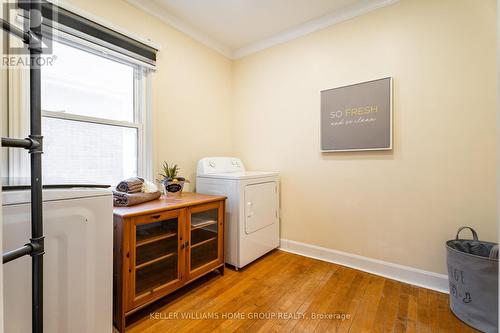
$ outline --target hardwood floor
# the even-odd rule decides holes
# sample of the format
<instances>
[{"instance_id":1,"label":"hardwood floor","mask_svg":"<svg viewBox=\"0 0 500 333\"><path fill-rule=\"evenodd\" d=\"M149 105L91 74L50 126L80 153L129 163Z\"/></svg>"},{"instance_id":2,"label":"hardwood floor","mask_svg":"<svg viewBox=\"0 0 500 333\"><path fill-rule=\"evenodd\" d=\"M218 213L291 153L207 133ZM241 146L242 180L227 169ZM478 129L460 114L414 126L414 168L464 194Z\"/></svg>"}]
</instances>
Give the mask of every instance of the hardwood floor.
<instances>
[{"instance_id":1,"label":"hardwood floor","mask_svg":"<svg viewBox=\"0 0 500 333\"><path fill-rule=\"evenodd\" d=\"M457 333L478 332L459 321L449 310L447 295L333 264L280 251L275 251L238 272L227 268L224 276L213 273L133 315L127 333L200 332L348 332L352 333L375 332L446 332ZM330 317L317 318L319 314Z\"/></svg>"}]
</instances>

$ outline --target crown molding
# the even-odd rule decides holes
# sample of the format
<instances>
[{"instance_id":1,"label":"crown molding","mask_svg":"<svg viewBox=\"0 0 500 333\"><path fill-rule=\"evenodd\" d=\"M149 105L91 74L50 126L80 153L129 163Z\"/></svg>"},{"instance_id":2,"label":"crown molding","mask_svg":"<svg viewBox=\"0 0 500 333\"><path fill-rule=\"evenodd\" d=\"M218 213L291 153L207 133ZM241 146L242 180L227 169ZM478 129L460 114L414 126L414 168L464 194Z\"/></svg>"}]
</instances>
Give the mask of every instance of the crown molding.
<instances>
[{"instance_id":1,"label":"crown molding","mask_svg":"<svg viewBox=\"0 0 500 333\"><path fill-rule=\"evenodd\" d=\"M230 59L236 60L271 47L281 44L317 31L378 9L398 2L401 0L366 0L360 3L350 6L313 20L286 30L268 38L251 43L243 47L234 50L188 24L171 14L164 8L154 3L137 0L125 0L129 3L164 22L210 48L220 53Z\"/></svg>"},{"instance_id":2,"label":"crown molding","mask_svg":"<svg viewBox=\"0 0 500 333\"><path fill-rule=\"evenodd\" d=\"M167 24L192 38L210 48L220 53L226 57L232 59L232 50L228 47L217 41L174 16L162 7L154 3L137 0L125 0L130 4L157 18Z\"/></svg>"},{"instance_id":3,"label":"crown molding","mask_svg":"<svg viewBox=\"0 0 500 333\"><path fill-rule=\"evenodd\" d=\"M367 1L348 7L297 26L291 28L273 36L253 43L233 51L232 59L239 59L251 54L292 40L309 34L328 27L348 20L386 6L396 3L401 0L377 0L373 1Z\"/></svg>"}]
</instances>

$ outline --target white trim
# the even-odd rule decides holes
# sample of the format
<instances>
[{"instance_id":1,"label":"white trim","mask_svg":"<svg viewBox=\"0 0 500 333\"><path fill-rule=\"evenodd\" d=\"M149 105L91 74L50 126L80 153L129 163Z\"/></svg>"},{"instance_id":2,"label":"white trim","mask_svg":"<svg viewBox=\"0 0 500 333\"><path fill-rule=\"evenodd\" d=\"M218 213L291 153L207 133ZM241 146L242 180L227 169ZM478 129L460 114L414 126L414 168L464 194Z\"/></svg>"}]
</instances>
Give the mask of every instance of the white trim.
<instances>
[{"instance_id":1,"label":"white trim","mask_svg":"<svg viewBox=\"0 0 500 333\"><path fill-rule=\"evenodd\" d=\"M445 293L448 293L448 279L447 275L436 273L398 264L331 249L286 239L281 239L281 244L280 249L284 251L316 259L345 266L406 283Z\"/></svg>"},{"instance_id":2,"label":"white trim","mask_svg":"<svg viewBox=\"0 0 500 333\"><path fill-rule=\"evenodd\" d=\"M151 120L152 116L151 101L151 76L152 70L145 68L136 70L135 89L134 89L136 93L134 97L135 108L136 112L134 121L140 123L141 125L138 132L138 154L140 158L138 160L138 175L149 180L153 179L152 143L152 125Z\"/></svg>"},{"instance_id":3,"label":"white trim","mask_svg":"<svg viewBox=\"0 0 500 333\"><path fill-rule=\"evenodd\" d=\"M117 32L133 39L141 43L146 45L159 51L160 50L160 46L149 39L138 36L122 28L107 21L100 17L96 16L73 5L69 3L65 0L46 0L49 2L57 6L67 10L101 25Z\"/></svg>"},{"instance_id":4,"label":"white trim","mask_svg":"<svg viewBox=\"0 0 500 333\"><path fill-rule=\"evenodd\" d=\"M373 1L366 1L335 11L332 13L292 28L268 38L255 42L238 49L233 52L232 59L239 59L251 54L292 40L309 34L328 27L348 20L353 18L398 2L400 0L375 0Z\"/></svg>"},{"instance_id":5,"label":"white trim","mask_svg":"<svg viewBox=\"0 0 500 333\"><path fill-rule=\"evenodd\" d=\"M104 125L121 127L134 128L139 129L142 125L139 123L134 123L109 119L72 114L58 111L52 111L42 110L42 117L43 117L81 122L91 123Z\"/></svg>"},{"instance_id":6,"label":"white trim","mask_svg":"<svg viewBox=\"0 0 500 333\"><path fill-rule=\"evenodd\" d=\"M127 2L145 12L157 18L162 21L206 46L220 53L226 57L232 59L232 49L210 37L206 34L196 29L169 13L162 7L152 2L146 2L138 0L126 0Z\"/></svg>"},{"instance_id":7,"label":"white trim","mask_svg":"<svg viewBox=\"0 0 500 333\"><path fill-rule=\"evenodd\" d=\"M145 86L143 100L143 110L141 114L143 118L142 120L142 124L145 129L143 133L144 133L143 143L142 168L142 176L146 179L152 181L154 180L153 173L153 149L152 126L152 86L151 77L152 71L148 70L147 69L142 81Z\"/></svg>"},{"instance_id":8,"label":"white trim","mask_svg":"<svg viewBox=\"0 0 500 333\"><path fill-rule=\"evenodd\" d=\"M29 119L30 105L30 95L29 90L30 74L29 69L22 67L16 68L8 68L8 75L8 136L16 138L23 138L28 136L30 125ZM28 154L23 150L17 149L9 149L8 166L8 178L25 178L30 176L30 159Z\"/></svg>"},{"instance_id":9,"label":"white trim","mask_svg":"<svg viewBox=\"0 0 500 333\"><path fill-rule=\"evenodd\" d=\"M29 135L30 121L29 115L30 109L30 94L29 90L30 74L30 70L25 66L15 66L17 67L7 68L8 92L8 110L8 136L16 138L25 138ZM10 179L15 178L25 178L30 176L30 161L29 154L20 149L8 149L8 176ZM12 36L4 35L9 47L23 47L23 42L19 39ZM10 22L15 22L16 16L16 11L12 11L9 15Z\"/></svg>"},{"instance_id":10,"label":"white trim","mask_svg":"<svg viewBox=\"0 0 500 333\"><path fill-rule=\"evenodd\" d=\"M210 48L233 60L242 58L246 56L288 41L298 38L333 25L384 7L398 2L400 0L379 0L363 1L354 5L335 11L332 13L291 28L265 39L251 43L240 48L234 49L218 41L214 38L184 22L180 19L171 14L164 8L150 1L132 0L125 0L129 3L149 14L161 20L171 26Z\"/></svg>"}]
</instances>

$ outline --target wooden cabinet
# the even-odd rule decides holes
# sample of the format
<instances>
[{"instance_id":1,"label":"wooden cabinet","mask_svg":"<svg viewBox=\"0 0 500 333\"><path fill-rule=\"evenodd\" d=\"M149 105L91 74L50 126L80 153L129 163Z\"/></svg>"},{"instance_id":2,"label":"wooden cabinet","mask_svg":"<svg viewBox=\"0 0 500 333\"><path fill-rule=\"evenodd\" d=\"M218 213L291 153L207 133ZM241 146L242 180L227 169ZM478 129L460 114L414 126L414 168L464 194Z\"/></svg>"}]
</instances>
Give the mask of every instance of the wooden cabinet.
<instances>
[{"instance_id":1,"label":"wooden cabinet","mask_svg":"<svg viewBox=\"0 0 500 333\"><path fill-rule=\"evenodd\" d=\"M187 283L217 268L223 273L224 265L224 209L225 197L204 195L193 193L184 193L180 198L161 197L157 200L131 207L115 208L114 217L114 323L120 332L124 332L126 316L183 286Z\"/></svg>"},{"instance_id":2,"label":"wooden cabinet","mask_svg":"<svg viewBox=\"0 0 500 333\"><path fill-rule=\"evenodd\" d=\"M177 209L155 214L151 214L132 218L129 223L130 233L130 248L126 255L129 255L128 284L127 311L135 308L182 285L184 261L181 245L183 238L184 209Z\"/></svg>"},{"instance_id":3,"label":"wooden cabinet","mask_svg":"<svg viewBox=\"0 0 500 333\"><path fill-rule=\"evenodd\" d=\"M223 231L223 223L219 222L224 220L224 211L221 207L219 202L202 205L194 206L188 208L188 220L186 233L189 237L187 251L186 270L188 273L188 279L193 279L219 266L224 260L223 256L224 252Z\"/></svg>"}]
</instances>

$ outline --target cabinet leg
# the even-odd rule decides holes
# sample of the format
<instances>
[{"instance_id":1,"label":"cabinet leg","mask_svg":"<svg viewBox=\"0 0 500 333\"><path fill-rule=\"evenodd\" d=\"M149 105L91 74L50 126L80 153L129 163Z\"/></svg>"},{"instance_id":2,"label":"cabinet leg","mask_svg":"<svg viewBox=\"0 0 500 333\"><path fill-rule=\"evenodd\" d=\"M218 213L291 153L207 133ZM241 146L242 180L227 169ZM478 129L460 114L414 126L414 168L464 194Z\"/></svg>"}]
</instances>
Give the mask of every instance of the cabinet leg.
<instances>
[{"instance_id":1,"label":"cabinet leg","mask_svg":"<svg viewBox=\"0 0 500 333\"><path fill-rule=\"evenodd\" d=\"M126 319L124 314L120 314L120 318L117 318L116 322L114 322L113 328L113 332L116 333L116 332L123 333L125 332Z\"/></svg>"},{"instance_id":2,"label":"cabinet leg","mask_svg":"<svg viewBox=\"0 0 500 333\"><path fill-rule=\"evenodd\" d=\"M224 264L223 266L219 267L218 270L221 276L224 276L225 268Z\"/></svg>"}]
</instances>

